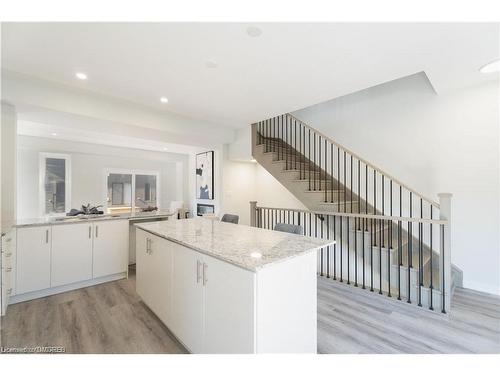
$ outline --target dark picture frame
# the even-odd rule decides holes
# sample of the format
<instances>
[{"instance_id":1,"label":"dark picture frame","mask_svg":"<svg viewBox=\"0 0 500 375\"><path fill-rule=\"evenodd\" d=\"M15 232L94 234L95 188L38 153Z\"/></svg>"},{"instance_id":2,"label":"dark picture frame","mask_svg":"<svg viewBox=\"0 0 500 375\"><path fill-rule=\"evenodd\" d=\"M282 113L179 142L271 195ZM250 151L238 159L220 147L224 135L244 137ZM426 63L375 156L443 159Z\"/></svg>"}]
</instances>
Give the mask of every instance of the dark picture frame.
<instances>
[{"instance_id":1,"label":"dark picture frame","mask_svg":"<svg viewBox=\"0 0 500 375\"><path fill-rule=\"evenodd\" d=\"M199 199L214 200L214 151L209 151L197 154L196 155L196 198Z\"/></svg>"}]
</instances>

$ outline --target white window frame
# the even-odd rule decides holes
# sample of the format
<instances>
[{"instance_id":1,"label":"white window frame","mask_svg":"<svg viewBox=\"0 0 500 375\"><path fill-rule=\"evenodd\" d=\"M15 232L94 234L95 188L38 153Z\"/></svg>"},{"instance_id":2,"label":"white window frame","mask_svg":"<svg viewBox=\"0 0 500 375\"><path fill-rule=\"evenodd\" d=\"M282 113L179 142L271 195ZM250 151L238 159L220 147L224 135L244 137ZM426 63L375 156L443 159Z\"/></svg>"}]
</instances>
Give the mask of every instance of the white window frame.
<instances>
[{"instance_id":1,"label":"white window frame","mask_svg":"<svg viewBox=\"0 0 500 375\"><path fill-rule=\"evenodd\" d=\"M71 183L72 179L71 170L72 172L71 163L71 155L67 154L54 153L44 152L40 152L39 155L39 210L41 217L61 216L65 216L67 212L71 209L71 194L72 188ZM61 213L45 213L45 188L46 166L46 159L48 158L65 159L65 212Z\"/></svg>"},{"instance_id":2,"label":"white window frame","mask_svg":"<svg viewBox=\"0 0 500 375\"><path fill-rule=\"evenodd\" d=\"M103 203L104 201L103 208L105 213L108 213L108 181L107 179L109 174L127 174L132 175L132 203L131 212L135 214L135 185L136 175L147 175L156 177L156 206L161 210L160 193L160 172L156 170L143 170L133 169L111 168L105 168L103 171Z\"/></svg>"}]
</instances>

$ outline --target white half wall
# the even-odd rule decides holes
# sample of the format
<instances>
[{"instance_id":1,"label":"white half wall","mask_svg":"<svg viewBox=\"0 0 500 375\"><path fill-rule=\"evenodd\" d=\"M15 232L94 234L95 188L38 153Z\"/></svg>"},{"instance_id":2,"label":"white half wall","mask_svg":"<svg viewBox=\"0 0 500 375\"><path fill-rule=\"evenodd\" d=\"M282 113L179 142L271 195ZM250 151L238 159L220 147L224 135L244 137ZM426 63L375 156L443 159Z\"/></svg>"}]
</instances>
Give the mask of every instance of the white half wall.
<instances>
[{"instance_id":1,"label":"white half wall","mask_svg":"<svg viewBox=\"0 0 500 375\"><path fill-rule=\"evenodd\" d=\"M500 103L498 81L436 95L424 74L420 73L297 111L294 115L424 195L436 199L439 192L452 192L452 262L463 270L464 286L482 291L500 294L499 209L499 108Z\"/></svg>"},{"instance_id":2,"label":"white half wall","mask_svg":"<svg viewBox=\"0 0 500 375\"><path fill-rule=\"evenodd\" d=\"M71 207L78 208L83 204L103 204L103 198L105 196L104 173L105 168L132 169L150 171L159 171L160 177L159 207L168 209L170 201L179 200L189 204L188 179L188 156L164 152L156 152L78 142L37 137L18 136L17 211L18 219L39 217L39 152L50 152L67 154L71 156L72 177L71 190Z\"/></svg>"}]
</instances>

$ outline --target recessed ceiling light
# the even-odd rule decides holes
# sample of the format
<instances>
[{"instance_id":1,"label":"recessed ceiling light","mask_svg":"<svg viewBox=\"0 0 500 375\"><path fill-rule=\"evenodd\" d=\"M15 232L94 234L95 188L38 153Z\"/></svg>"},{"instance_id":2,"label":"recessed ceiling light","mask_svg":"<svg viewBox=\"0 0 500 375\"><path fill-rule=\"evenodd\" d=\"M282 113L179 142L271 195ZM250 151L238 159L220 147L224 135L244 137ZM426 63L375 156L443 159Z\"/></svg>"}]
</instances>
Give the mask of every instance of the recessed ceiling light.
<instances>
[{"instance_id":1,"label":"recessed ceiling light","mask_svg":"<svg viewBox=\"0 0 500 375\"><path fill-rule=\"evenodd\" d=\"M261 258L262 256L262 254L258 252L252 252L250 255L251 257L256 258Z\"/></svg>"},{"instance_id":2,"label":"recessed ceiling light","mask_svg":"<svg viewBox=\"0 0 500 375\"><path fill-rule=\"evenodd\" d=\"M481 73L489 73L496 72L500 71L500 59L498 59L494 61L487 64L483 66L480 70Z\"/></svg>"},{"instance_id":3,"label":"recessed ceiling light","mask_svg":"<svg viewBox=\"0 0 500 375\"><path fill-rule=\"evenodd\" d=\"M82 80L86 80L87 79L87 75L85 73L81 72L77 72L75 75L78 79Z\"/></svg>"},{"instance_id":4,"label":"recessed ceiling light","mask_svg":"<svg viewBox=\"0 0 500 375\"><path fill-rule=\"evenodd\" d=\"M54 132L50 134L53 136L57 136L57 133Z\"/></svg>"},{"instance_id":5,"label":"recessed ceiling light","mask_svg":"<svg viewBox=\"0 0 500 375\"><path fill-rule=\"evenodd\" d=\"M160 100L162 103L168 103L168 98L164 97L161 97Z\"/></svg>"},{"instance_id":6,"label":"recessed ceiling light","mask_svg":"<svg viewBox=\"0 0 500 375\"><path fill-rule=\"evenodd\" d=\"M212 69L217 68L218 64L217 63L214 59L210 59L206 61L205 66L208 68Z\"/></svg>"},{"instance_id":7,"label":"recessed ceiling light","mask_svg":"<svg viewBox=\"0 0 500 375\"><path fill-rule=\"evenodd\" d=\"M166 151L169 149L167 147L163 147L163 150Z\"/></svg>"},{"instance_id":8,"label":"recessed ceiling light","mask_svg":"<svg viewBox=\"0 0 500 375\"><path fill-rule=\"evenodd\" d=\"M248 28L247 26L246 33L251 37L257 37L261 35L262 34L262 30L259 27L255 26L249 26Z\"/></svg>"}]
</instances>

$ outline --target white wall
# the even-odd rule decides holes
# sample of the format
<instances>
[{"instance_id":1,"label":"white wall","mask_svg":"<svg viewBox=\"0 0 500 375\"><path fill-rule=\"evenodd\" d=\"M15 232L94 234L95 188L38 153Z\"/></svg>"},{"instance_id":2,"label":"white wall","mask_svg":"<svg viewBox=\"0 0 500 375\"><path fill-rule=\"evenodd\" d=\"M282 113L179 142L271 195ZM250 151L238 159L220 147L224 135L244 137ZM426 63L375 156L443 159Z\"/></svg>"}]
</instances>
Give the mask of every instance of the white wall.
<instances>
[{"instance_id":1,"label":"white wall","mask_svg":"<svg viewBox=\"0 0 500 375\"><path fill-rule=\"evenodd\" d=\"M452 262L464 271L464 287L500 294L499 209L499 91L497 82L436 95L424 74L418 74L310 107L294 113L297 117L421 193L436 200L439 192L453 192L452 209Z\"/></svg>"},{"instance_id":2,"label":"white wall","mask_svg":"<svg viewBox=\"0 0 500 375\"><path fill-rule=\"evenodd\" d=\"M279 208L292 208L305 209L305 206L299 201L279 182L268 172L256 162L252 162L251 149L251 139L250 126L238 131L236 140L232 143L224 146L222 150L222 195L221 214L226 213L236 214L240 216L240 224L250 225L250 201L257 201L258 206L274 207Z\"/></svg>"},{"instance_id":3,"label":"white wall","mask_svg":"<svg viewBox=\"0 0 500 375\"><path fill-rule=\"evenodd\" d=\"M17 180L18 200L18 218L30 218L40 216L39 207L39 152L50 152L63 153L71 155L72 176L71 208L79 208L83 203L102 204L105 194L104 169L109 168L132 169L154 171L160 171L160 180L159 205L163 208L168 208L171 200L182 200L189 204L188 177L188 156L177 154L147 151L61 140L36 137L18 136L18 176Z\"/></svg>"},{"instance_id":4,"label":"white wall","mask_svg":"<svg viewBox=\"0 0 500 375\"><path fill-rule=\"evenodd\" d=\"M0 180L1 184L0 197L0 226L2 233L7 232L11 227L16 216L16 193L15 189L16 169L16 144L17 116L15 107L3 102L1 103L0 144Z\"/></svg>"}]
</instances>

